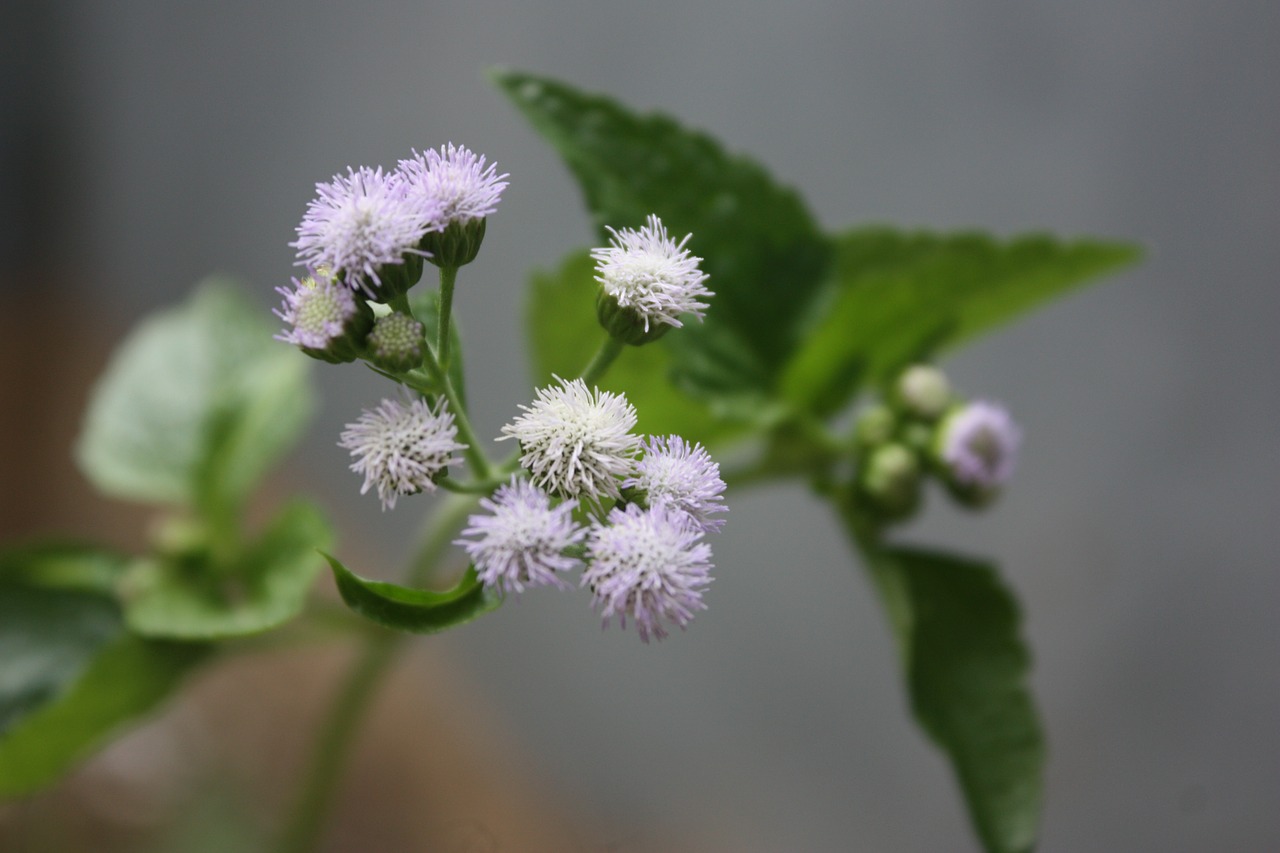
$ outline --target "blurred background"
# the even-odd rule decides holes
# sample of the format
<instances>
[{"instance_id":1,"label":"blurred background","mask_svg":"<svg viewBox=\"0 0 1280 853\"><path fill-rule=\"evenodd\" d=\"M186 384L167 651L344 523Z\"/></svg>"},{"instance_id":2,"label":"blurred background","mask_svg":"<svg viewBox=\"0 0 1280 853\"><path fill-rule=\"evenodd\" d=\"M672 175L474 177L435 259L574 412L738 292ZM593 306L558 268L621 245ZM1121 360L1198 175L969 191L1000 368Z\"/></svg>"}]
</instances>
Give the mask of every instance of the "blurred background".
<instances>
[{"instance_id":1,"label":"blurred background","mask_svg":"<svg viewBox=\"0 0 1280 853\"><path fill-rule=\"evenodd\" d=\"M946 364L962 391L1005 401L1026 430L1023 463L1005 500L985 516L959 515L935 500L911 537L997 558L1024 603L1036 692L1051 741L1042 851L1280 850L1280 445L1280 287L1280 6L1266 0L1056 3L1003 0L746 3L436 2L220 2L9 0L0 9L0 263L2 527L5 540L54 529L92 531L122 544L141 532L147 515L94 501L67 456L87 389L111 344L135 321L216 270L242 279L267 312L294 269L289 242L316 182L355 164L392 165L409 151L457 141L494 158L512 181L477 262L461 273L457 298L477 429L492 436L531 395L521 327L526 273L594 240L574 184L553 154L482 76L495 63L551 75L707 130L800 190L827 228L868 223L1124 237L1148 246L1148 261L968 348ZM489 850L976 851L948 767L910 722L887 625L830 512L797 486L733 495L707 612L669 642L643 647L633 632L601 631L584 595L531 594L478 623L416 645L379 705L339 807L328 850ZM242 850L282 796L342 655L272 656L202 677L183 701L49 795L0 808L0 848ZM367 370L319 369L325 403L314 430L277 488L314 491L341 524L342 550L390 573L406 554L418 521L412 501L384 515L334 445L339 429L386 390Z\"/></svg>"}]
</instances>

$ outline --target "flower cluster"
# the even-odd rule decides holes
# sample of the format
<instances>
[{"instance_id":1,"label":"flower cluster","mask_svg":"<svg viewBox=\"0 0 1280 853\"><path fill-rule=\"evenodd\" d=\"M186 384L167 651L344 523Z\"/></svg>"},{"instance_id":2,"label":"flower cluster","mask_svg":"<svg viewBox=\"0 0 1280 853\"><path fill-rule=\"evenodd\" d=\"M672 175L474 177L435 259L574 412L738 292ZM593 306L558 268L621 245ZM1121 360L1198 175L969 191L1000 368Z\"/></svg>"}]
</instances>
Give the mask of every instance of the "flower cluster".
<instances>
[{"instance_id":1,"label":"flower cluster","mask_svg":"<svg viewBox=\"0 0 1280 853\"><path fill-rule=\"evenodd\" d=\"M379 302L414 285L420 272L414 264L433 257L431 235L444 232L452 225L473 226L494 212L506 184L493 163L485 168L485 158L453 144L401 161L398 168L389 172L363 166L316 185L316 197L310 202L291 245L297 252L298 264L314 268L326 267L346 285Z\"/></svg>"},{"instance_id":2,"label":"flower cluster","mask_svg":"<svg viewBox=\"0 0 1280 853\"><path fill-rule=\"evenodd\" d=\"M967 507L980 507L992 502L1012 477L1022 434L1003 405L986 401L963 401L954 394L945 375L935 367L917 364L904 371L895 382L889 404L875 406L863 412L857 423L859 458L858 494L886 520L902 520L913 514L919 505L925 473L934 473L954 498Z\"/></svg>"},{"instance_id":3,"label":"flower cluster","mask_svg":"<svg viewBox=\"0 0 1280 853\"><path fill-rule=\"evenodd\" d=\"M580 583L589 589L606 626L615 617L624 628L629 618L643 641L666 637L668 623L684 628L697 610L706 609L701 594L711 580L711 549L704 537L722 527L724 485L717 465L702 446L674 436L640 438L630 432L636 422L635 411L622 395L587 388L583 381L557 379L558 385L540 389L533 405L521 407L523 414L503 428L503 438L515 438L521 444L520 462L530 481L513 480L480 504L488 513L473 515L459 542L468 552L483 583L503 593L546 584L562 585L558 575L585 564ZM618 503L605 512L600 503L607 499ZM574 520L575 512L589 516L583 525Z\"/></svg>"}]
</instances>

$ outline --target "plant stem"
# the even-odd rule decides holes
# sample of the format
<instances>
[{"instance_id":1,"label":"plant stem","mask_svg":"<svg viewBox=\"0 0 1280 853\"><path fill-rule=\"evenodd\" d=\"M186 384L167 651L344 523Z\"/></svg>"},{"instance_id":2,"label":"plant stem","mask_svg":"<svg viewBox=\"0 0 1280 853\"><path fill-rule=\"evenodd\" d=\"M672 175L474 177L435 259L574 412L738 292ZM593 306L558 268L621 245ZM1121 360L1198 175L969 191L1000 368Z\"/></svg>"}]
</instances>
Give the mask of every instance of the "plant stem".
<instances>
[{"instance_id":1,"label":"plant stem","mask_svg":"<svg viewBox=\"0 0 1280 853\"><path fill-rule=\"evenodd\" d=\"M605 340L585 369L581 372L580 377L586 385L591 386L597 382L621 352L623 347L622 343L610 335Z\"/></svg>"},{"instance_id":2,"label":"plant stem","mask_svg":"<svg viewBox=\"0 0 1280 853\"><path fill-rule=\"evenodd\" d=\"M278 853L307 853L313 849L319 837L355 732L367 706L375 694L376 685L394 659L394 652L399 648L401 637L389 631L368 634L358 657L351 667L321 728L299 798L277 848Z\"/></svg>"},{"instance_id":3,"label":"plant stem","mask_svg":"<svg viewBox=\"0 0 1280 853\"><path fill-rule=\"evenodd\" d=\"M434 355L428 349L424 356L423 365L428 372L433 383L442 389L454 417L460 440L467 445L464 452L473 475L477 480L488 480L491 475L491 466L481 447L467 416L466 409L450 378Z\"/></svg>"},{"instance_id":4,"label":"plant stem","mask_svg":"<svg viewBox=\"0 0 1280 853\"><path fill-rule=\"evenodd\" d=\"M457 267L440 267L440 289L438 313L438 323L436 353L441 369L447 374L450 361L450 322L454 288L457 275Z\"/></svg>"}]
</instances>

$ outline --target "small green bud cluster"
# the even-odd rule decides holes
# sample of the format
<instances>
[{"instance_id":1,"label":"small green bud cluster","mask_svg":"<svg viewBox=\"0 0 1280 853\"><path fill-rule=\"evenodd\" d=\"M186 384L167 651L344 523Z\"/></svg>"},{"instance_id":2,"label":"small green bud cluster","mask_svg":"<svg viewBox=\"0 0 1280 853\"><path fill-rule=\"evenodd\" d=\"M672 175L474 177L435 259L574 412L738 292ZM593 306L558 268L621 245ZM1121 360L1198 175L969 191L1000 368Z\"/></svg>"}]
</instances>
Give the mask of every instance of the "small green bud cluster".
<instances>
[{"instance_id":1,"label":"small green bud cluster","mask_svg":"<svg viewBox=\"0 0 1280 853\"><path fill-rule=\"evenodd\" d=\"M854 488L859 499L885 521L902 522L913 516L921 505L926 476L933 475L959 504L973 508L989 505L1011 476L1021 434L1002 406L984 401L966 401L955 394L945 374L935 366L919 364L906 368L891 385L886 401L865 409L856 420L854 432L858 465Z\"/></svg>"}]
</instances>

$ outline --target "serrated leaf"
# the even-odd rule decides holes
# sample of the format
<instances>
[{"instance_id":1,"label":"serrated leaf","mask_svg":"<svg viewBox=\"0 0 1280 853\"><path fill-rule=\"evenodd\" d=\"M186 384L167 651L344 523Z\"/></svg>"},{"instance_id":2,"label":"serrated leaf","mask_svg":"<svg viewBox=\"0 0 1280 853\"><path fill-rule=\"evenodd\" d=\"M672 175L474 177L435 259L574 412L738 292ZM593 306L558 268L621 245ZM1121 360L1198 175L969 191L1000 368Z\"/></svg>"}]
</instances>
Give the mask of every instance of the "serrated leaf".
<instances>
[{"instance_id":1,"label":"serrated leaf","mask_svg":"<svg viewBox=\"0 0 1280 853\"><path fill-rule=\"evenodd\" d=\"M836 411L866 385L884 382L913 361L925 360L1066 291L1135 261L1141 252L1131 244L1094 240L1063 241L1040 233L1001 241L981 233L937 234L880 228L857 229L837 238L835 259L830 272L828 304L783 373L781 393L799 407L821 415Z\"/></svg>"},{"instance_id":2,"label":"serrated leaf","mask_svg":"<svg viewBox=\"0 0 1280 853\"><path fill-rule=\"evenodd\" d=\"M673 349L673 370L682 386L710 396L759 398L769 392L780 366L799 343L800 328L828 261L829 248L797 193L776 183L760 166L743 157L728 154L710 136L686 129L662 114L638 114L605 97L583 93L559 82L511 70L493 75L499 86L562 156L582 188L587 205L604 237L604 225L638 227L649 213L658 214L674 235L692 234L688 249L702 258L714 295L704 324L692 323L666 336L659 345Z\"/></svg>"},{"instance_id":3,"label":"serrated leaf","mask_svg":"<svg viewBox=\"0 0 1280 853\"><path fill-rule=\"evenodd\" d=\"M489 594L477 578L474 569L470 569L452 590L440 592L412 588L363 578L351 572L337 558L324 554L331 567L337 587L344 601L353 611L386 628L418 634L436 633L470 621L501 606L502 599Z\"/></svg>"},{"instance_id":4,"label":"serrated leaf","mask_svg":"<svg viewBox=\"0 0 1280 853\"><path fill-rule=\"evenodd\" d=\"M876 546L865 553L891 616L904 665L913 713L925 732L948 754L979 837L988 853L1027 853L1034 848L1042 800L1042 773L1046 746L1027 682L1029 656L1020 634L1020 617L1016 602L991 565L941 553Z\"/></svg>"},{"instance_id":5,"label":"serrated leaf","mask_svg":"<svg viewBox=\"0 0 1280 853\"><path fill-rule=\"evenodd\" d=\"M553 374L568 379L580 374L607 335L596 318L594 265L587 251L570 254L555 271L534 272L531 282L526 324L531 344L535 385L542 386L551 383ZM638 411L637 431L655 435L677 434L709 446L725 442L745 431L740 418L737 424L704 402L671 387L672 354L661 342L638 347L627 346L598 384L605 389L624 393Z\"/></svg>"},{"instance_id":6,"label":"serrated leaf","mask_svg":"<svg viewBox=\"0 0 1280 853\"><path fill-rule=\"evenodd\" d=\"M311 504L299 501L287 506L260 537L232 566L218 567L202 560L194 563L156 557L142 559L133 565L123 583L127 623L134 632L147 637L192 640L211 640L259 633L282 625L296 616L304 607L309 590L323 565L317 550L329 547L333 533L320 512Z\"/></svg>"},{"instance_id":7,"label":"serrated leaf","mask_svg":"<svg viewBox=\"0 0 1280 853\"><path fill-rule=\"evenodd\" d=\"M226 283L211 281L200 286L186 303L145 319L113 357L93 393L75 453L82 470L95 487L112 496L146 502L199 506L221 513L243 498L270 464L295 438L312 407L305 356L272 338L272 326L262 314Z\"/></svg>"}]
</instances>

